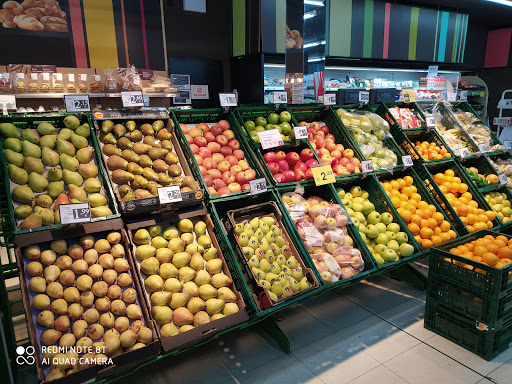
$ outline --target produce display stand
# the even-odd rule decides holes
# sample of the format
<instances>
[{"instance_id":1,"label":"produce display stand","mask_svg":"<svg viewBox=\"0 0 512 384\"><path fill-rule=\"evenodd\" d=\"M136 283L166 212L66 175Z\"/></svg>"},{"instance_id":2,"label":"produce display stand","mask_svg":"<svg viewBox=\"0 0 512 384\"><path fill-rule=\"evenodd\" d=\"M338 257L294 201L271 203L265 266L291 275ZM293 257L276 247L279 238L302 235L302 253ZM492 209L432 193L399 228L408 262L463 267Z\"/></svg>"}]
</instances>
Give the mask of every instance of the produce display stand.
<instances>
[{"instance_id":1,"label":"produce display stand","mask_svg":"<svg viewBox=\"0 0 512 384\"><path fill-rule=\"evenodd\" d=\"M385 119L390 125L408 132L411 131L423 131L427 129L426 118L422 110L419 105L414 102L410 103L400 102L395 102L393 103L381 103L379 107L376 109L376 113ZM413 111L417 114L421 124L421 128L409 128L405 129L396 119L389 109L394 107L403 108L408 108Z\"/></svg>"}]
</instances>

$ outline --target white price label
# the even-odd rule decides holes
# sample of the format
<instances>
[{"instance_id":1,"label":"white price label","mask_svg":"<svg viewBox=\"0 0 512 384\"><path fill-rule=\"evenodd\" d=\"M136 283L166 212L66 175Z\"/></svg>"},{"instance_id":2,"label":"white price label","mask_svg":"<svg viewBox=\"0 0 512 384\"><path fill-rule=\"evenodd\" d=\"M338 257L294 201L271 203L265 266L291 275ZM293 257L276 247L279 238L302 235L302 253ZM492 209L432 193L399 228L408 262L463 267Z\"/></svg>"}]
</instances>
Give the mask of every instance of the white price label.
<instances>
[{"instance_id":1,"label":"white price label","mask_svg":"<svg viewBox=\"0 0 512 384\"><path fill-rule=\"evenodd\" d=\"M274 104L286 104L287 102L287 92L285 91L274 91L273 94L273 100Z\"/></svg>"},{"instance_id":2,"label":"white price label","mask_svg":"<svg viewBox=\"0 0 512 384\"><path fill-rule=\"evenodd\" d=\"M326 93L323 98L324 104L325 105L335 105L336 103L336 94L332 93Z\"/></svg>"},{"instance_id":3,"label":"white price label","mask_svg":"<svg viewBox=\"0 0 512 384\"><path fill-rule=\"evenodd\" d=\"M482 144L478 144L478 148L480 152L480 153L484 153L488 152L488 150L487 146L483 143Z\"/></svg>"},{"instance_id":4,"label":"white price label","mask_svg":"<svg viewBox=\"0 0 512 384\"><path fill-rule=\"evenodd\" d=\"M16 109L16 99L14 95L0 95L0 109L3 109L4 107L7 109Z\"/></svg>"},{"instance_id":5,"label":"white price label","mask_svg":"<svg viewBox=\"0 0 512 384\"><path fill-rule=\"evenodd\" d=\"M440 93L440 99L442 100L446 100L447 98L447 91L445 90L441 90Z\"/></svg>"},{"instance_id":6,"label":"white price label","mask_svg":"<svg viewBox=\"0 0 512 384\"><path fill-rule=\"evenodd\" d=\"M91 214L90 207L89 203L75 203L73 204L63 204L59 205L60 220L61 224L71 224L89 222L91 221Z\"/></svg>"},{"instance_id":7,"label":"white price label","mask_svg":"<svg viewBox=\"0 0 512 384\"><path fill-rule=\"evenodd\" d=\"M506 118L502 117L495 117L493 120L493 124L495 125L506 126L510 126L512 122L512 120L510 117Z\"/></svg>"},{"instance_id":8,"label":"white price label","mask_svg":"<svg viewBox=\"0 0 512 384\"><path fill-rule=\"evenodd\" d=\"M427 77L436 77L438 76L438 72L439 66L429 66L428 69Z\"/></svg>"},{"instance_id":9,"label":"white price label","mask_svg":"<svg viewBox=\"0 0 512 384\"><path fill-rule=\"evenodd\" d=\"M295 139L298 140L303 139L307 139L308 137L307 127L305 126L296 126L298 127L294 127Z\"/></svg>"},{"instance_id":10,"label":"white price label","mask_svg":"<svg viewBox=\"0 0 512 384\"><path fill-rule=\"evenodd\" d=\"M499 175L499 180L501 185L504 185L508 183L508 180L505 174L503 173Z\"/></svg>"},{"instance_id":11,"label":"white price label","mask_svg":"<svg viewBox=\"0 0 512 384\"><path fill-rule=\"evenodd\" d=\"M42 73L42 77L43 81L49 81L50 75L49 73Z\"/></svg>"},{"instance_id":12,"label":"white price label","mask_svg":"<svg viewBox=\"0 0 512 384\"><path fill-rule=\"evenodd\" d=\"M127 92L121 92L121 96L122 102L124 107L131 107L144 106L144 99L141 91L129 91Z\"/></svg>"},{"instance_id":13,"label":"white price label","mask_svg":"<svg viewBox=\"0 0 512 384\"><path fill-rule=\"evenodd\" d=\"M255 195L261 193L263 193L267 191L267 186L265 178L258 178L260 179L255 179L250 181L249 183L250 187L250 191L251 195Z\"/></svg>"},{"instance_id":14,"label":"white price label","mask_svg":"<svg viewBox=\"0 0 512 384\"><path fill-rule=\"evenodd\" d=\"M433 115L430 115L426 116L426 123L427 127L432 128L436 127L435 117Z\"/></svg>"},{"instance_id":15,"label":"white price label","mask_svg":"<svg viewBox=\"0 0 512 384\"><path fill-rule=\"evenodd\" d=\"M460 101L467 101L467 96L468 92L466 91L460 91L459 98Z\"/></svg>"},{"instance_id":16,"label":"white price label","mask_svg":"<svg viewBox=\"0 0 512 384\"><path fill-rule=\"evenodd\" d=\"M402 156L402 160L404 167L410 167L414 165L413 162L413 161L410 155L404 155L406 156Z\"/></svg>"},{"instance_id":17,"label":"white price label","mask_svg":"<svg viewBox=\"0 0 512 384\"><path fill-rule=\"evenodd\" d=\"M447 101L451 102L455 102L457 99L457 94L455 93L447 93Z\"/></svg>"},{"instance_id":18,"label":"white price label","mask_svg":"<svg viewBox=\"0 0 512 384\"><path fill-rule=\"evenodd\" d=\"M368 103L370 99L370 93L367 91L360 91L359 94L359 102L366 103Z\"/></svg>"},{"instance_id":19,"label":"white price label","mask_svg":"<svg viewBox=\"0 0 512 384\"><path fill-rule=\"evenodd\" d=\"M464 158L470 156L469 150L466 148L460 148L459 150L459 154L461 158Z\"/></svg>"},{"instance_id":20,"label":"white price label","mask_svg":"<svg viewBox=\"0 0 512 384\"><path fill-rule=\"evenodd\" d=\"M167 204L175 202L179 202L182 201L182 197L179 186L171 186L167 187L163 187L157 188L158 195L160 203L161 204Z\"/></svg>"},{"instance_id":21,"label":"white price label","mask_svg":"<svg viewBox=\"0 0 512 384\"><path fill-rule=\"evenodd\" d=\"M281 146L283 145L283 140L281 136L281 135L277 129L273 129L265 131L257 132L258 137L260 138L260 142L263 150L270 148Z\"/></svg>"},{"instance_id":22,"label":"white price label","mask_svg":"<svg viewBox=\"0 0 512 384\"><path fill-rule=\"evenodd\" d=\"M87 95L65 95L64 100L65 98L65 106L67 112L88 112L91 110L89 96Z\"/></svg>"},{"instance_id":23,"label":"white price label","mask_svg":"<svg viewBox=\"0 0 512 384\"><path fill-rule=\"evenodd\" d=\"M361 162L362 170L363 173L366 173L373 172L373 165L371 160L366 160Z\"/></svg>"},{"instance_id":24,"label":"white price label","mask_svg":"<svg viewBox=\"0 0 512 384\"><path fill-rule=\"evenodd\" d=\"M511 145L510 141L507 140L505 141L504 142L505 149L509 150L512 149L512 145Z\"/></svg>"},{"instance_id":25,"label":"white price label","mask_svg":"<svg viewBox=\"0 0 512 384\"><path fill-rule=\"evenodd\" d=\"M316 227L304 227L302 229L304 233L305 237L305 241L307 245L314 246L322 246L323 241L322 240L322 236L321 234Z\"/></svg>"},{"instance_id":26,"label":"white price label","mask_svg":"<svg viewBox=\"0 0 512 384\"><path fill-rule=\"evenodd\" d=\"M68 74L68 81L70 82L74 82L75 80L75 75L73 74Z\"/></svg>"},{"instance_id":27,"label":"white price label","mask_svg":"<svg viewBox=\"0 0 512 384\"><path fill-rule=\"evenodd\" d=\"M223 107L236 107L237 105L236 94L234 93L219 93L220 105Z\"/></svg>"},{"instance_id":28,"label":"white price label","mask_svg":"<svg viewBox=\"0 0 512 384\"><path fill-rule=\"evenodd\" d=\"M87 74L80 74L80 81L82 82L86 82L87 80Z\"/></svg>"}]
</instances>

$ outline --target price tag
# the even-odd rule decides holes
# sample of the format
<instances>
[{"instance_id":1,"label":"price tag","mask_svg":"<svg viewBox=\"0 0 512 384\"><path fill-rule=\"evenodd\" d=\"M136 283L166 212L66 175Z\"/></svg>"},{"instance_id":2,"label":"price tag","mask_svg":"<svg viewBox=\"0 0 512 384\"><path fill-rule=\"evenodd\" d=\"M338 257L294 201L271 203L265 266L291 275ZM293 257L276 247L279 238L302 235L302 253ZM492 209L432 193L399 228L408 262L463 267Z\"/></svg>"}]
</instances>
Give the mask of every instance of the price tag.
<instances>
[{"instance_id":1,"label":"price tag","mask_svg":"<svg viewBox=\"0 0 512 384\"><path fill-rule=\"evenodd\" d=\"M455 102L457 99L457 94L455 93L447 93L447 101L451 102Z\"/></svg>"},{"instance_id":2,"label":"price tag","mask_svg":"<svg viewBox=\"0 0 512 384\"><path fill-rule=\"evenodd\" d=\"M485 97L485 92L483 91L480 92L480 96L481 98Z\"/></svg>"},{"instance_id":3,"label":"price tag","mask_svg":"<svg viewBox=\"0 0 512 384\"><path fill-rule=\"evenodd\" d=\"M16 99L14 95L0 95L0 107L8 109L16 109Z\"/></svg>"},{"instance_id":4,"label":"price tag","mask_svg":"<svg viewBox=\"0 0 512 384\"><path fill-rule=\"evenodd\" d=\"M61 224L71 224L89 222L91 221L91 216L90 207L89 203L77 203L73 204L63 204L59 205L59 209L60 217Z\"/></svg>"},{"instance_id":5,"label":"price tag","mask_svg":"<svg viewBox=\"0 0 512 384\"><path fill-rule=\"evenodd\" d=\"M298 140L303 139L307 139L308 137L307 127L305 126L296 126L295 128L294 126L295 139Z\"/></svg>"},{"instance_id":6,"label":"price tag","mask_svg":"<svg viewBox=\"0 0 512 384\"><path fill-rule=\"evenodd\" d=\"M439 66L429 66L428 69L427 77L436 77L438 76L438 72Z\"/></svg>"},{"instance_id":7,"label":"price tag","mask_svg":"<svg viewBox=\"0 0 512 384\"><path fill-rule=\"evenodd\" d=\"M285 91L274 91L273 94L273 100L274 104L286 104L287 102L287 92Z\"/></svg>"},{"instance_id":8,"label":"price tag","mask_svg":"<svg viewBox=\"0 0 512 384\"><path fill-rule=\"evenodd\" d=\"M88 112L91 110L89 96L87 95L64 95L66 111L69 112Z\"/></svg>"},{"instance_id":9,"label":"price tag","mask_svg":"<svg viewBox=\"0 0 512 384\"><path fill-rule=\"evenodd\" d=\"M413 161L410 155L404 155L406 156L402 156L402 160L404 167L410 167L414 165L413 162Z\"/></svg>"},{"instance_id":10,"label":"price tag","mask_svg":"<svg viewBox=\"0 0 512 384\"><path fill-rule=\"evenodd\" d=\"M144 106L144 99L141 91L129 91L127 92L121 92L121 96L122 102L124 107L131 107Z\"/></svg>"},{"instance_id":11,"label":"price tag","mask_svg":"<svg viewBox=\"0 0 512 384\"><path fill-rule=\"evenodd\" d=\"M501 185L506 185L508 182L508 180L505 174L503 173L499 175L499 180Z\"/></svg>"},{"instance_id":12,"label":"price tag","mask_svg":"<svg viewBox=\"0 0 512 384\"><path fill-rule=\"evenodd\" d=\"M483 144L478 144L478 148L481 153L485 153L488 152L488 149L486 145L482 143Z\"/></svg>"},{"instance_id":13,"label":"price tag","mask_svg":"<svg viewBox=\"0 0 512 384\"><path fill-rule=\"evenodd\" d=\"M336 103L336 94L332 93L325 93L323 99L324 105L335 105Z\"/></svg>"},{"instance_id":14,"label":"price tag","mask_svg":"<svg viewBox=\"0 0 512 384\"><path fill-rule=\"evenodd\" d=\"M507 140L505 141L504 142L505 149L509 150L512 149L512 145L511 145L510 141Z\"/></svg>"},{"instance_id":15,"label":"price tag","mask_svg":"<svg viewBox=\"0 0 512 384\"><path fill-rule=\"evenodd\" d=\"M283 140L281 136L281 135L277 129L273 129L265 131L257 132L258 137L260 138L260 142L263 150L270 148L281 146L283 145Z\"/></svg>"},{"instance_id":16,"label":"price tag","mask_svg":"<svg viewBox=\"0 0 512 384\"><path fill-rule=\"evenodd\" d=\"M436 127L435 118L433 115L429 115L427 116L426 117L426 123L427 127L431 128L435 128Z\"/></svg>"},{"instance_id":17,"label":"price tag","mask_svg":"<svg viewBox=\"0 0 512 384\"><path fill-rule=\"evenodd\" d=\"M319 186L336 182L335 178L331 165L322 165L324 166L320 166L312 168L311 167L315 183L318 187Z\"/></svg>"},{"instance_id":18,"label":"price tag","mask_svg":"<svg viewBox=\"0 0 512 384\"><path fill-rule=\"evenodd\" d=\"M460 91L459 100L462 101L467 101L467 97L468 91L464 90L465 91Z\"/></svg>"},{"instance_id":19,"label":"price tag","mask_svg":"<svg viewBox=\"0 0 512 384\"><path fill-rule=\"evenodd\" d=\"M495 117L493 120L493 124L495 125L506 126L510 126L512 122L512 120L510 117L504 118Z\"/></svg>"},{"instance_id":20,"label":"price tag","mask_svg":"<svg viewBox=\"0 0 512 384\"><path fill-rule=\"evenodd\" d=\"M446 100L447 98L447 91L445 90L441 90L440 93L440 99L442 100Z\"/></svg>"},{"instance_id":21,"label":"price tag","mask_svg":"<svg viewBox=\"0 0 512 384\"><path fill-rule=\"evenodd\" d=\"M175 202L179 202L182 201L182 197L179 186L171 186L167 187L163 187L157 188L158 196L161 205L162 204L167 204Z\"/></svg>"},{"instance_id":22,"label":"price tag","mask_svg":"<svg viewBox=\"0 0 512 384\"><path fill-rule=\"evenodd\" d=\"M368 103L370 99L370 93L367 91L360 91L359 94L359 102L366 103Z\"/></svg>"},{"instance_id":23,"label":"price tag","mask_svg":"<svg viewBox=\"0 0 512 384\"><path fill-rule=\"evenodd\" d=\"M372 172L374 171L372 161L370 160L366 160L361 162L362 170L363 173L367 173Z\"/></svg>"},{"instance_id":24,"label":"price tag","mask_svg":"<svg viewBox=\"0 0 512 384\"><path fill-rule=\"evenodd\" d=\"M236 107L237 105L236 97L235 93L219 93L220 105L223 107Z\"/></svg>"},{"instance_id":25,"label":"price tag","mask_svg":"<svg viewBox=\"0 0 512 384\"><path fill-rule=\"evenodd\" d=\"M463 158L470 156L469 150L466 148L460 148L459 151L460 157Z\"/></svg>"},{"instance_id":26,"label":"price tag","mask_svg":"<svg viewBox=\"0 0 512 384\"><path fill-rule=\"evenodd\" d=\"M251 195L255 195L261 193L263 193L267 191L267 186L265 178L261 178L253 180L249 181Z\"/></svg>"},{"instance_id":27,"label":"price tag","mask_svg":"<svg viewBox=\"0 0 512 384\"><path fill-rule=\"evenodd\" d=\"M414 90L411 89L407 89L402 91L403 99L405 103L408 103L415 102L415 95Z\"/></svg>"},{"instance_id":28,"label":"price tag","mask_svg":"<svg viewBox=\"0 0 512 384\"><path fill-rule=\"evenodd\" d=\"M80 77L80 81L82 82L86 82L87 80L87 74L81 74L79 75Z\"/></svg>"}]
</instances>

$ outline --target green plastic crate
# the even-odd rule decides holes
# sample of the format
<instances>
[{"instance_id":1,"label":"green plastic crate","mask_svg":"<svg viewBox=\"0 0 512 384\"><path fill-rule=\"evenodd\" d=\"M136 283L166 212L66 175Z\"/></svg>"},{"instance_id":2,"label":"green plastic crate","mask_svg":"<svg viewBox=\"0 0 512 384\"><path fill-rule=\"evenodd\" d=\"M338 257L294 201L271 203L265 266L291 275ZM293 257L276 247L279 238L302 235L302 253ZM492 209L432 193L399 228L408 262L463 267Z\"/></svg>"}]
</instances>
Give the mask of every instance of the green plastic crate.
<instances>
[{"instance_id":1,"label":"green plastic crate","mask_svg":"<svg viewBox=\"0 0 512 384\"><path fill-rule=\"evenodd\" d=\"M92 124L88 115L84 114L62 113L45 113L47 114L29 115L11 114L7 116L0 117L0 123L9 122L21 129L36 128L39 123L48 122L54 125L58 129L64 127L63 119L69 115L74 115L78 117L81 124L88 123L92 128ZM89 145L93 147L95 153L94 158L99 172L98 177L102 184L107 199L108 205L113 214L109 216L91 219L92 223L120 217L118 206L103 163L97 141L95 140L94 133L91 127L91 136L88 137ZM10 182L7 170L7 165L3 149L0 152L0 159L3 165L3 183L5 187L5 193L7 197L7 203L9 211L9 217L10 225L6 228L10 228L13 233L20 234L63 227L65 225L57 224L24 230L18 229L18 225L14 216L14 201L10 192ZM3 221L6 217L2 214Z\"/></svg>"},{"instance_id":2,"label":"green plastic crate","mask_svg":"<svg viewBox=\"0 0 512 384\"><path fill-rule=\"evenodd\" d=\"M496 190L500 188L501 184L487 185L486 187L478 188L476 184L471 180L466 170L466 168L474 167L478 169L479 173L484 175L493 174L497 175L496 171L485 156L480 156L479 158L475 158L466 160L463 164L458 164L460 169L463 171L467 178L472 184L479 192L483 193Z\"/></svg>"},{"instance_id":3,"label":"green plastic crate","mask_svg":"<svg viewBox=\"0 0 512 384\"><path fill-rule=\"evenodd\" d=\"M426 120L425 116L421 108L415 103L394 102L392 103L383 103L377 108L376 113L385 119L391 125L389 126L394 126L399 129L403 129L405 131L419 131L427 129ZM403 108L408 108L416 112L417 116L420 120L421 128L403 128L402 124L397 121L389 109L394 107Z\"/></svg>"},{"instance_id":4,"label":"green plastic crate","mask_svg":"<svg viewBox=\"0 0 512 384\"><path fill-rule=\"evenodd\" d=\"M212 196L206 184L190 147L179 124L198 124L202 122L207 123L215 123L221 120L227 120L232 128L236 127L235 117L233 112L225 112L221 109L195 109L191 110L172 110L171 114L178 133L185 156L188 156L188 163L195 175L195 179L198 180L210 200L216 200L221 199L227 196L231 197L238 196L249 196L251 191L243 191L231 193L227 195L222 195ZM245 157L251 168L256 171L256 179L265 177L265 174L250 147L241 133L236 129L232 129L236 138L240 143L240 149L244 151Z\"/></svg>"},{"instance_id":5,"label":"green plastic crate","mask_svg":"<svg viewBox=\"0 0 512 384\"><path fill-rule=\"evenodd\" d=\"M361 237L358 230L351 224L347 225L348 232L349 236L353 239L354 245L360 252L365 264L364 270L355 276L337 281L330 284L325 284L321 278L320 274L317 270L309 253L293 222L291 217L287 210L285 205L282 200L281 196L286 193L295 191L294 186L279 186L274 191L284 218L287 222L287 227L290 228L289 232L294 238L294 242L303 259L307 260L320 278L326 289L332 289L338 287L343 287L351 285L366 278L377 270L377 265ZM303 196L307 199L308 197L317 196L322 198L327 201L337 204L343 207L334 189L331 185L327 185L320 188L313 186L305 186Z\"/></svg>"},{"instance_id":6,"label":"green plastic crate","mask_svg":"<svg viewBox=\"0 0 512 384\"><path fill-rule=\"evenodd\" d=\"M508 186L504 185L493 191L490 191L492 192L501 193L506 195L508 200L512 203L512 192ZM512 221L505 223L498 215L497 218L501 224L498 228L492 228L493 231L499 231L501 232L506 230L507 229L512 228ZM487 193L491 193L489 192L485 193L484 194L484 198ZM490 207L490 203L488 203L489 205Z\"/></svg>"}]
</instances>

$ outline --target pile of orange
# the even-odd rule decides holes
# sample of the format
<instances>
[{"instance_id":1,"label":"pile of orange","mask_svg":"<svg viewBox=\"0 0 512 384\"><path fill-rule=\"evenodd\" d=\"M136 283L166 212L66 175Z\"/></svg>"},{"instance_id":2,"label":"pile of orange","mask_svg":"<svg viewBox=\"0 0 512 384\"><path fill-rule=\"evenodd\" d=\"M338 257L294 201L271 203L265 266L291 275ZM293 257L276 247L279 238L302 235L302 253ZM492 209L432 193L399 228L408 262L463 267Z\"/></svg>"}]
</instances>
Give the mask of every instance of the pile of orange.
<instances>
[{"instance_id":1,"label":"pile of orange","mask_svg":"<svg viewBox=\"0 0 512 384\"><path fill-rule=\"evenodd\" d=\"M452 169L448 169L443 173L438 173L434 175L434 180L446 198L468 230L469 232L473 232L484 229L489 229L493 227L492 221L496 215L494 211L485 211L479 207L478 203L474 200L472 195L468 190L468 185L462 182L460 178L456 176Z\"/></svg>"},{"instance_id":2,"label":"pile of orange","mask_svg":"<svg viewBox=\"0 0 512 384\"><path fill-rule=\"evenodd\" d=\"M471 260L483 263L496 268L502 268L512 264L512 240L502 235L495 236L487 235L483 237L449 250L449 252ZM459 265L470 268L470 265L463 263L457 262Z\"/></svg>"},{"instance_id":3,"label":"pile of orange","mask_svg":"<svg viewBox=\"0 0 512 384\"><path fill-rule=\"evenodd\" d=\"M393 204L413 235L417 242L421 245L423 249L427 249L435 245L449 241L457 237L456 232L450 228L451 226L442 213L437 211L436 207L424 201L413 184L413 179L410 175L405 177L392 180L385 181L381 183L385 191L390 198Z\"/></svg>"},{"instance_id":4,"label":"pile of orange","mask_svg":"<svg viewBox=\"0 0 512 384\"><path fill-rule=\"evenodd\" d=\"M451 156L449 152L445 148L441 148L435 141L430 143L426 141L421 142L417 140L414 144L417 151L426 161L430 160L434 160L446 158L450 158Z\"/></svg>"}]
</instances>

